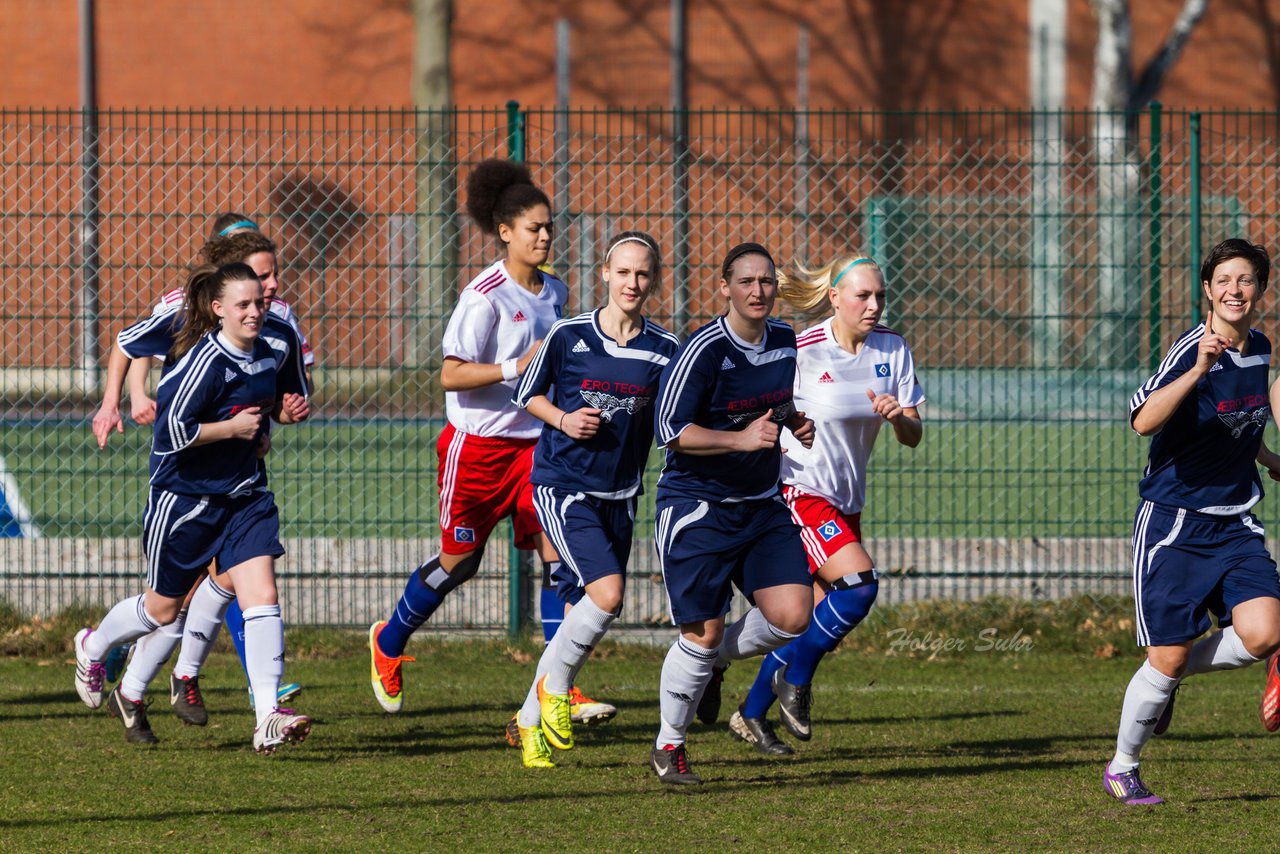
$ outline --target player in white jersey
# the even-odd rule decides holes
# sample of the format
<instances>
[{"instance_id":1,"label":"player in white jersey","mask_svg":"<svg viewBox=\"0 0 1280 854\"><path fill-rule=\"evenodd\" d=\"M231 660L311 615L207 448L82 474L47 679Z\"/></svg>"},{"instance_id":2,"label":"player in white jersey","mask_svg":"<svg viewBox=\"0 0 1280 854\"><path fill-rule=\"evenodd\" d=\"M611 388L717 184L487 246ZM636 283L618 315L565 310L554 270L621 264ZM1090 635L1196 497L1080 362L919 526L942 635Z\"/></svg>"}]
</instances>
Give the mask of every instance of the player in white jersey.
<instances>
[{"instance_id":1,"label":"player in white jersey","mask_svg":"<svg viewBox=\"0 0 1280 854\"><path fill-rule=\"evenodd\" d=\"M371 686L382 709L393 714L402 708L402 662L413 660L403 655L408 638L434 614L446 595L473 576L479 568L488 537L501 518L513 517L517 548L536 549L545 563L558 559L537 519L530 480L533 451L542 423L510 401L517 382L552 325L562 316L568 290L563 282L539 268L547 261L553 228L550 201L533 183L526 166L501 160L485 160L474 169L467 182L467 210L482 232L500 239L505 257L485 268L461 293L444 335L441 380L446 392L447 424L438 441L441 551L414 570L390 617L370 626Z\"/></svg>"},{"instance_id":2,"label":"player in white jersey","mask_svg":"<svg viewBox=\"0 0 1280 854\"><path fill-rule=\"evenodd\" d=\"M887 295L880 267L869 256L845 254L812 271L803 267L779 275L779 292L794 308L810 314L830 308L830 317L797 336L796 407L806 412L816 426L811 448L783 434L782 492L802 533L814 584L815 609L807 631L785 646L768 654L744 703L729 721L733 732L765 754L784 755L793 752L776 735L766 715L776 696L783 725L800 741L811 738L811 684L818 663L868 614L878 592L878 574L861 538L860 515L865 502L867 467L876 438L887 422L899 443L915 448L923 437L919 407L925 398L916 377L912 355L903 337L880 323Z\"/></svg>"}]
</instances>

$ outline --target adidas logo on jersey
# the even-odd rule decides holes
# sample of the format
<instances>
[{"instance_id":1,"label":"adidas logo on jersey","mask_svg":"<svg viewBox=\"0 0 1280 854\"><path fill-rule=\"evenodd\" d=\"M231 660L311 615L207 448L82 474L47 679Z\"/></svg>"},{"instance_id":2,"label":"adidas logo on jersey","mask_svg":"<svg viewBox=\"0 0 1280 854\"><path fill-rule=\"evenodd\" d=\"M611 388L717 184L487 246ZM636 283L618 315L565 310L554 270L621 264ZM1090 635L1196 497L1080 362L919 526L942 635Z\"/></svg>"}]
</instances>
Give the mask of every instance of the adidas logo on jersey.
<instances>
[{"instance_id":1,"label":"adidas logo on jersey","mask_svg":"<svg viewBox=\"0 0 1280 854\"><path fill-rule=\"evenodd\" d=\"M527 320L527 318L522 311L518 310L512 318L514 322L523 322Z\"/></svg>"},{"instance_id":2,"label":"adidas logo on jersey","mask_svg":"<svg viewBox=\"0 0 1280 854\"><path fill-rule=\"evenodd\" d=\"M235 371L228 367L225 372L225 381L230 382L234 380L236 375Z\"/></svg>"},{"instance_id":3,"label":"adidas logo on jersey","mask_svg":"<svg viewBox=\"0 0 1280 854\"><path fill-rule=\"evenodd\" d=\"M734 363L726 356L723 361L721 367L722 370L729 370L735 367Z\"/></svg>"},{"instance_id":4,"label":"adidas logo on jersey","mask_svg":"<svg viewBox=\"0 0 1280 854\"><path fill-rule=\"evenodd\" d=\"M829 372L824 372L822 376L818 380L819 383L833 383L834 381Z\"/></svg>"},{"instance_id":5,"label":"adidas logo on jersey","mask_svg":"<svg viewBox=\"0 0 1280 854\"><path fill-rule=\"evenodd\" d=\"M1219 362L1215 362L1210 369L1209 372L1219 371L1222 370L1222 364Z\"/></svg>"},{"instance_id":6,"label":"adidas logo on jersey","mask_svg":"<svg viewBox=\"0 0 1280 854\"><path fill-rule=\"evenodd\" d=\"M590 349L583 339L579 339L577 343L573 346L572 351L574 353L586 353L590 351Z\"/></svg>"}]
</instances>

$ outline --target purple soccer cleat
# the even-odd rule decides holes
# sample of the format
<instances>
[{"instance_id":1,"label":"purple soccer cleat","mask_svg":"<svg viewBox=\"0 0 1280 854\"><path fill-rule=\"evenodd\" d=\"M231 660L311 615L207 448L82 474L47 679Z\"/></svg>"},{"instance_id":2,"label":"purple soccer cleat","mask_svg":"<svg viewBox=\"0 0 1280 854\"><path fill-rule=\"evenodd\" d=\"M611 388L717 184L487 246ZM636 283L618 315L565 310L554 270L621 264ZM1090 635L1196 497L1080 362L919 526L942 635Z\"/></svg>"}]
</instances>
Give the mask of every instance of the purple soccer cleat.
<instances>
[{"instance_id":1,"label":"purple soccer cleat","mask_svg":"<svg viewBox=\"0 0 1280 854\"><path fill-rule=\"evenodd\" d=\"M1104 767L1103 788L1110 795L1126 805L1156 805L1164 803L1163 799L1155 795L1141 780L1138 767L1120 774L1112 774L1109 763Z\"/></svg>"}]
</instances>

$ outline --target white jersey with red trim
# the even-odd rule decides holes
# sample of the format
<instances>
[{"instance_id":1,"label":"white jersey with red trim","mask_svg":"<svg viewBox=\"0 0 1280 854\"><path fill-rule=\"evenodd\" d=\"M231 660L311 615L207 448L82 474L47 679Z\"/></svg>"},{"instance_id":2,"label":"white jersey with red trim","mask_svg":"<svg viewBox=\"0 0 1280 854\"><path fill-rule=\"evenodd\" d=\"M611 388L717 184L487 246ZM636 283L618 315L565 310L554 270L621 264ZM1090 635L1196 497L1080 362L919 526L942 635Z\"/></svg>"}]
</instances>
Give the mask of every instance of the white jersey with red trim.
<instances>
[{"instance_id":1,"label":"white jersey with red trim","mask_svg":"<svg viewBox=\"0 0 1280 854\"><path fill-rule=\"evenodd\" d=\"M510 278L503 261L498 261L486 268L462 292L443 337L443 356L471 363L494 364L523 356L535 342L545 338L553 324L562 316L568 293L566 285L554 276L540 271L543 285L536 294ZM543 424L511 401L518 379L463 391L446 392L446 416L456 430L477 436L522 439L538 438Z\"/></svg>"},{"instance_id":2,"label":"white jersey with red trim","mask_svg":"<svg viewBox=\"0 0 1280 854\"><path fill-rule=\"evenodd\" d=\"M832 332L831 318L797 336L797 371L794 394L795 408L815 421L814 445L808 450L786 430L782 431L781 443L784 448L781 476L783 483L826 499L841 512L850 515L861 512L865 501L867 463L884 419L873 411L867 390L895 395L903 407L916 407L926 400L915 374L913 358L903 337L887 327L876 325L855 356L839 346Z\"/></svg>"},{"instance_id":3,"label":"white jersey with red trim","mask_svg":"<svg viewBox=\"0 0 1280 854\"><path fill-rule=\"evenodd\" d=\"M315 356L305 336L301 330L295 313L289 304L277 298L273 298L268 305L268 310L288 322L300 340L304 366L311 367L315 362ZM157 316L181 310L184 296L184 290L180 288L165 293L157 304L153 307L152 316Z\"/></svg>"}]
</instances>

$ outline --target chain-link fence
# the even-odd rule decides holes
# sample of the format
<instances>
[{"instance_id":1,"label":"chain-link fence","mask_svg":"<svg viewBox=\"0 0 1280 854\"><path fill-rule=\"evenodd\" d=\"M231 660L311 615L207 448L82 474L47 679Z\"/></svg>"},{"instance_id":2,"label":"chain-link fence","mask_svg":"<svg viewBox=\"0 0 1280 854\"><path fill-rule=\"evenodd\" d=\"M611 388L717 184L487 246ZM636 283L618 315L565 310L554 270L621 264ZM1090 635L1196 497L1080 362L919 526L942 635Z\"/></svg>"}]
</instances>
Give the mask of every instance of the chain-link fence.
<instances>
[{"instance_id":1,"label":"chain-link fence","mask_svg":"<svg viewBox=\"0 0 1280 854\"><path fill-rule=\"evenodd\" d=\"M148 313L159 294L178 285L220 211L243 211L281 244L282 295L297 311L318 358L312 421L277 433L269 465L290 553L279 567L291 622L364 623L388 610L410 569L437 548L436 436L443 422L438 343L458 289L499 254L461 213L460 189L471 166L489 155L524 158L555 203L558 231L552 263L571 285L571 311L591 308L603 299L597 269L606 236L622 228L643 227L661 240L668 271L652 314L682 335L719 310L713 283L724 250L743 239L761 240L781 259L816 262L853 247L872 253L889 272L889 321L911 344L927 396L925 440L913 451L884 438L873 459L863 530L880 567L892 574L881 601L1002 594L1052 598L1127 592L1129 527L1147 444L1126 428L1127 398L1177 334L1199 318L1194 271L1202 248L1230 235L1268 241L1278 178L1270 163L1280 118L1272 114L911 113L819 112L506 110L289 112L0 112L0 329L2 507L0 597L28 612L49 612L74 601L105 602L139 587L148 430L133 428L98 452L87 425L100 399L101 369L116 330ZM435 625L496 628L518 623L527 612L527 578L509 575L512 553L491 546L482 574L450 598ZM665 620L666 603L651 542L651 504L643 503L624 620L648 624Z\"/></svg>"}]
</instances>

